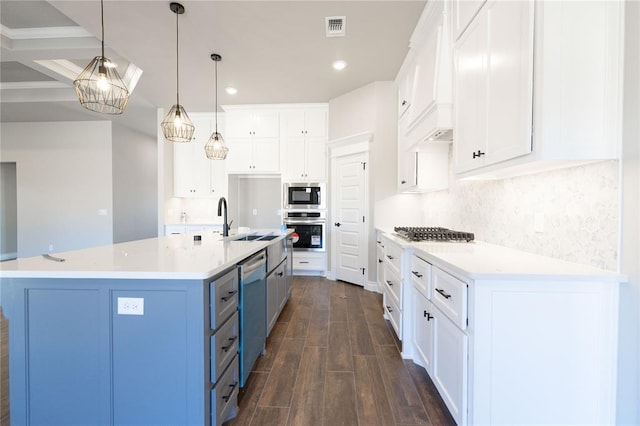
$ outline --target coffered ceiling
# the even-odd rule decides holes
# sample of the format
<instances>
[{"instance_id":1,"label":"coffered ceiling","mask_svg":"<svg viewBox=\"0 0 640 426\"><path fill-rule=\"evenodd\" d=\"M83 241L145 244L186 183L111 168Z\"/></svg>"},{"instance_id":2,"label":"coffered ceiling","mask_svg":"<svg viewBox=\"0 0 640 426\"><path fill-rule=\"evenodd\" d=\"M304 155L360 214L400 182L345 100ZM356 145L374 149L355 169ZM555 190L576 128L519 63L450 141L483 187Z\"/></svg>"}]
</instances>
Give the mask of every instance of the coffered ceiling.
<instances>
[{"instance_id":1,"label":"coffered ceiling","mask_svg":"<svg viewBox=\"0 0 640 426\"><path fill-rule=\"evenodd\" d=\"M393 80L407 52L409 39L425 4L423 0L409 1L220 1L182 1L186 11L179 16L180 60L180 101L188 111L210 111L214 109L214 64L209 55L215 52L223 56L218 66L218 104L235 104L324 102L374 81ZM104 10L106 55L118 64L118 72L133 91L129 107L122 116L103 116L83 110L78 103L71 84L76 75L92 58L100 53L100 2L96 0L52 1L1 0L0 5L1 41L0 94L2 121L94 120L113 119L138 128L155 129L155 107L169 108L176 100L176 15L170 10L168 1L148 0L144 1L104 0ZM326 37L326 17L345 16L345 37ZM330 66L334 60L345 60L348 66L340 72ZM229 96L224 89L233 85L239 92Z\"/></svg>"}]
</instances>

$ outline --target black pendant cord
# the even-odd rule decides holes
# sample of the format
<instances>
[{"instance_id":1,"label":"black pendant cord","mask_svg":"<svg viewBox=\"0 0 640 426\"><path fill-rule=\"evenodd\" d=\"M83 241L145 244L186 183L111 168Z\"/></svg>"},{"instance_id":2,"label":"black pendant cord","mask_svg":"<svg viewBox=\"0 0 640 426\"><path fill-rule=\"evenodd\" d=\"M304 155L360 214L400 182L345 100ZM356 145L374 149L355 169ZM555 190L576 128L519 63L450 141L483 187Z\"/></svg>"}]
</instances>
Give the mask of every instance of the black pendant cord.
<instances>
[{"instance_id":1,"label":"black pendant cord","mask_svg":"<svg viewBox=\"0 0 640 426\"><path fill-rule=\"evenodd\" d=\"M177 105L180 105L179 98L179 14L180 13L176 12L176 88L177 92L176 95L177 101Z\"/></svg>"},{"instance_id":2,"label":"black pendant cord","mask_svg":"<svg viewBox=\"0 0 640 426\"><path fill-rule=\"evenodd\" d=\"M103 0L101 0L101 36L102 56L102 62L104 65L104 60L105 56L104 51L104 19L103 4Z\"/></svg>"},{"instance_id":3,"label":"black pendant cord","mask_svg":"<svg viewBox=\"0 0 640 426\"><path fill-rule=\"evenodd\" d=\"M215 130L216 136L218 133L218 126L217 128L218 120L218 114L217 93L217 82L218 78L217 71L217 65L218 61L215 61L215 119Z\"/></svg>"}]
</instances>

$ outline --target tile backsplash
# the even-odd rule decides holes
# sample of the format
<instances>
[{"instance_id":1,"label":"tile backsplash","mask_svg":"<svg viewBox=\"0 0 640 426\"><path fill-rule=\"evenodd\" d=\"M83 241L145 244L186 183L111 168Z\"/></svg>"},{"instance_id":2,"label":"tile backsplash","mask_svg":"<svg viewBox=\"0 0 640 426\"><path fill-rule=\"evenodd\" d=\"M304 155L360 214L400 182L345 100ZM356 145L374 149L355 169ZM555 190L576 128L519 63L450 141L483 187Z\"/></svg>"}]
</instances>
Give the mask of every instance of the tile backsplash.
<instances>
[{"instance_id":1,"label":"tile backsplash","mask_svg":"<svg viewBox=\"0 0 640 426\"><path fill-rule=\"evenodd\" d=\"M617 270L619 207L619 161L612 160L502 180L480 181L457 181L452 175L449 190L417 195L399 195L381 203L395 205L394 212L407 212L390 218L382 214L382 224L376 219L376 225L385 228L397 225L408 225L441 226L474 233L477 240L610 270ZM389 208L376 205L376 213Z\"/></svg>"}]
</instances>

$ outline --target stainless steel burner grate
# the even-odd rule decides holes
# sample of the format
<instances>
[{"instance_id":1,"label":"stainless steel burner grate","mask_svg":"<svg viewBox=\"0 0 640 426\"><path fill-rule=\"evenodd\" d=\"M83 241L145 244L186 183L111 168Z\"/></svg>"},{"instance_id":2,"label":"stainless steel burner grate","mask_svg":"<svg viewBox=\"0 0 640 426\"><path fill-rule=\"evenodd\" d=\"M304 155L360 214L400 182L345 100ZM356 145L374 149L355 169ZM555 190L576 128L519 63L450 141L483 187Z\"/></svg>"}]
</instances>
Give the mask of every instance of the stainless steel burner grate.
<instances>
[{"instance_id":1,"label":"stainless steel burner grate","mask_svg":"<svg viewBox=\"0 0 640 426\"><path fill-rule=\"evenodd\" d=\"M411 241L440 241L444 242L449 241L459 241L470 242L474 240L474 233L456 231L440 227L394 227L394 231L399 235L404 238Z\"/></svg>"}]
</instances>

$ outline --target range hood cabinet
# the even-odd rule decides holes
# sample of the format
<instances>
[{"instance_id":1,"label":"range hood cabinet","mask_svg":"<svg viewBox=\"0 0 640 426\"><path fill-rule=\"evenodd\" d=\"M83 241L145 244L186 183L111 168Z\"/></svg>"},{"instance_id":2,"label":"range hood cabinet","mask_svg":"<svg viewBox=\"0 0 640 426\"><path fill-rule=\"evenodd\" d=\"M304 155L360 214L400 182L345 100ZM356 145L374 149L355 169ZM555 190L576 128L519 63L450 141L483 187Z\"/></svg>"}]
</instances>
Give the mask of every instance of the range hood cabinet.
<instances>
[{"instance_id":1,"label":"range hood cabinet","mask_svg":"<svg viewBox=\"0 0 640 426\"><path fill-rule=\"evenodd\" d=\"M403 148L407 150L416 149L433 142L449 142L453 141L452 64L452 49L447 2L428 2L411 38L409 54L405 60L405 71L412 77L408 79L412 88L406 92L410 95L407 110L400 119L405 121L403 126L406 131Z\"/></svg>"}]
</instances>

